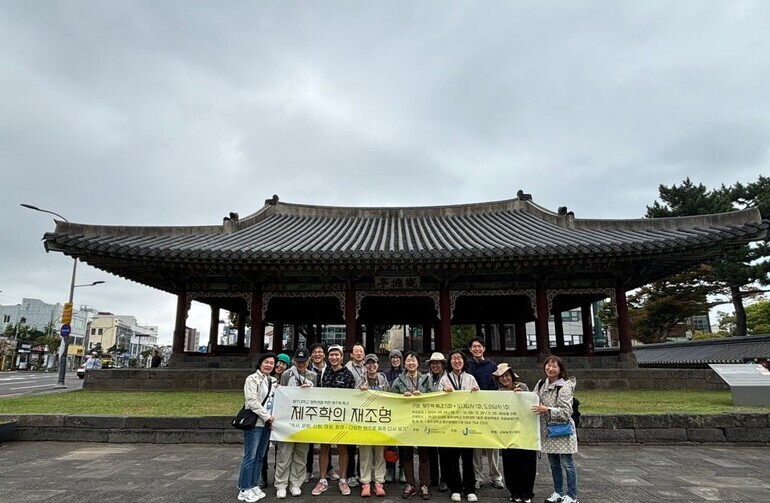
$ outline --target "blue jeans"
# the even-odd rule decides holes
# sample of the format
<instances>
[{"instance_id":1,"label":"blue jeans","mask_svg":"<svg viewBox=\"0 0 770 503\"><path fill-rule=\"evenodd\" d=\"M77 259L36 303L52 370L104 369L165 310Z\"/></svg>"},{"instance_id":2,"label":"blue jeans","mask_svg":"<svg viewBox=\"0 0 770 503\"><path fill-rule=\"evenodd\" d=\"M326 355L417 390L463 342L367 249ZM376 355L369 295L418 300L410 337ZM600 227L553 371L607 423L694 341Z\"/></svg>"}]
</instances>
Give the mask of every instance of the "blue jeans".
<instances>
[{"instance_id":1,"label":"blue jeans","mask_svg":"<svg viewBox=\"0 0 770 503\"><path fill-rule=\"evenodd\" d=\"M554 491L563 495L563 482L562 467L567 474L567 495L573 499L577 499L577 474L572 454L550 454L549 452L548 457L552 474Z\"/></svg>"},{"instance_id":2,"label":"blue jeans","mask_svg":"<svg viewBox=\"0 0 770 503\"><path fill-rule=\"evenodd\" d=\"M269 428L261 427L257 427L243 431L244 439L244 452L239 474L238 487L242 491L259 485L260 481L261 469L263 461L269 442L271 432Z\"/></svg>"}]
</instances>

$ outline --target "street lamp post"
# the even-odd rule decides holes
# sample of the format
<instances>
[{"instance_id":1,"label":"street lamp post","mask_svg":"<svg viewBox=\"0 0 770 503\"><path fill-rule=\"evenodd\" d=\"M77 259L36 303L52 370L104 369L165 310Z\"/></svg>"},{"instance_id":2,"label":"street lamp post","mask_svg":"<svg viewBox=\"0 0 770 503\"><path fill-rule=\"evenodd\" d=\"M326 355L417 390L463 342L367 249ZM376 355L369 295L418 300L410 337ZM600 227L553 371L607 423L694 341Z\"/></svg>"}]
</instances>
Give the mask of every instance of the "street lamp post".
<instances>
[{"instance_id":1,"label":"street lamp post","mask_svg":"<svg viewBox=\"0 0 770 503\"><path fill-rule=\"evenodd\" d=\"M61 341L59 349L59 365L58 380L53 388L66 388L65 380L66 372L66 361L68 350L70 336L61 336ZM69 297L68 302L71 306L73 302L74 290L77 287L93 286L105 283L104 281L96 281L88 284L78 285L75 284L77 265L77 258L73 258L73 266L69 292ZM58 213L48 210L42 209L32 205L22 203L21 206L35 211L51 214L56 216L66 222L70 221Z\"/></svg>"}]
</instances>

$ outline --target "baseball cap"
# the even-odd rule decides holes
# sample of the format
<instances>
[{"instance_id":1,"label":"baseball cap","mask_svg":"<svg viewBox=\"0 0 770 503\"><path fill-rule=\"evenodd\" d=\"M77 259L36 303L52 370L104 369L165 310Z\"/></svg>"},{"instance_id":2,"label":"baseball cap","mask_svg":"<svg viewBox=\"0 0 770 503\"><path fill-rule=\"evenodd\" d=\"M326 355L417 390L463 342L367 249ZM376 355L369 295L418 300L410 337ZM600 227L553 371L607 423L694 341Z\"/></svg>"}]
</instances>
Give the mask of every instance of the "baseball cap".
<instances>
[{"instance_id":1,"label":"baseball cap","mask_svg":"<svg viewBox=\"0 0 770 503\"><path fill-rule=\"evenodd\" d=\"M373 354L367 354L364 359L364 363L368 363L370 360L375 362L378 363L379 363L379 359L377 355L372 353Z\"/></svg>"},{"instance_id":2,"label":"baseball cap","mask_svg":"<svg viewBox=\"0 0 770 503\"><path fill-rule=\"evenodd\" d=\"M298 362L304 362L308 361L309 357L309 352L307 348L301 347L296 350L294 357L294 360Z\"/></svg>"}]
</instances>

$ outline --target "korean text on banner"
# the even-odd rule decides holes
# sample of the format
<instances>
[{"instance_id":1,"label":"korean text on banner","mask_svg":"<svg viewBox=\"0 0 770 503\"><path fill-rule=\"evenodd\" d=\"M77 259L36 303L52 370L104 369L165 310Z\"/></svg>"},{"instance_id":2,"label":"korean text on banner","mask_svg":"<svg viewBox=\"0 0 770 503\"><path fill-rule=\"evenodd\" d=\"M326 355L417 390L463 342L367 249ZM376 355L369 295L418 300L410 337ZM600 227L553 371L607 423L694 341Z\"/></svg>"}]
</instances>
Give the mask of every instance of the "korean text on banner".
<instances>
[{"instance_id":1,"label":"korean text on banner","mask_svg":"<svg viewBox=\"0 0 770 503\"><path fill-rule=\"evenodd\" d=\"M538 403L537 396L530 392L480 391L438 392L408 397L386 392L323 388L297 388L284 386L276 389L273 413L275 417L271 440L306 443L401 446L455 446L459 447L540 449L539 418L531 412L531 407Z\"/></svg>"}]
</instances>

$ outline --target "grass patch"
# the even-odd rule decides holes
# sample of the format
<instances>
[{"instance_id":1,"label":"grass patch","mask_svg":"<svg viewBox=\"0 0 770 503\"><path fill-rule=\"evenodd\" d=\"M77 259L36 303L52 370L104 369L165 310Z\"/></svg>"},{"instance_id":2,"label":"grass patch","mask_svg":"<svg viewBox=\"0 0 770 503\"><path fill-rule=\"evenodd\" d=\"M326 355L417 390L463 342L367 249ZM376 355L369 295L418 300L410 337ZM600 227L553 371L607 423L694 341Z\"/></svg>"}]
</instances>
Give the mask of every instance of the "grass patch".
<instances>
[{"instance_id":1,"label":"grass patch","mask_svg":"<svg viewBox=\"0 0 770 503\"><path fill-rule=\"evenodd\" d=\"M207 391L169 391L145 392L123 391L95 391L83 390L60 393L50 393L0 399L0 413L11 414L21 413L28 414L56 413L61 414L162 417L234 416L243 404L243 391L224 392Z\"/></svg>"},{"instance_id":2,"label":"grass patch","mask_svg":"<svg viewBox=\"0 0 770 503\"><path fill-rule=\"evenodd\" d=\"M4 398L0 399L0 414L36 414L49 413L66 414L164 417L234 416L243 403L242 391L217 392L213 391L146 392L81 390L62 393L53 393ZM620 414L667 413L672 412L702 414L714 414L736 412L770 412L769 407L736 407L732 405L730 391L698 391L578 390L577 395L581 402L580 412L588 414Z\"/></svg>"}]
</instances>

